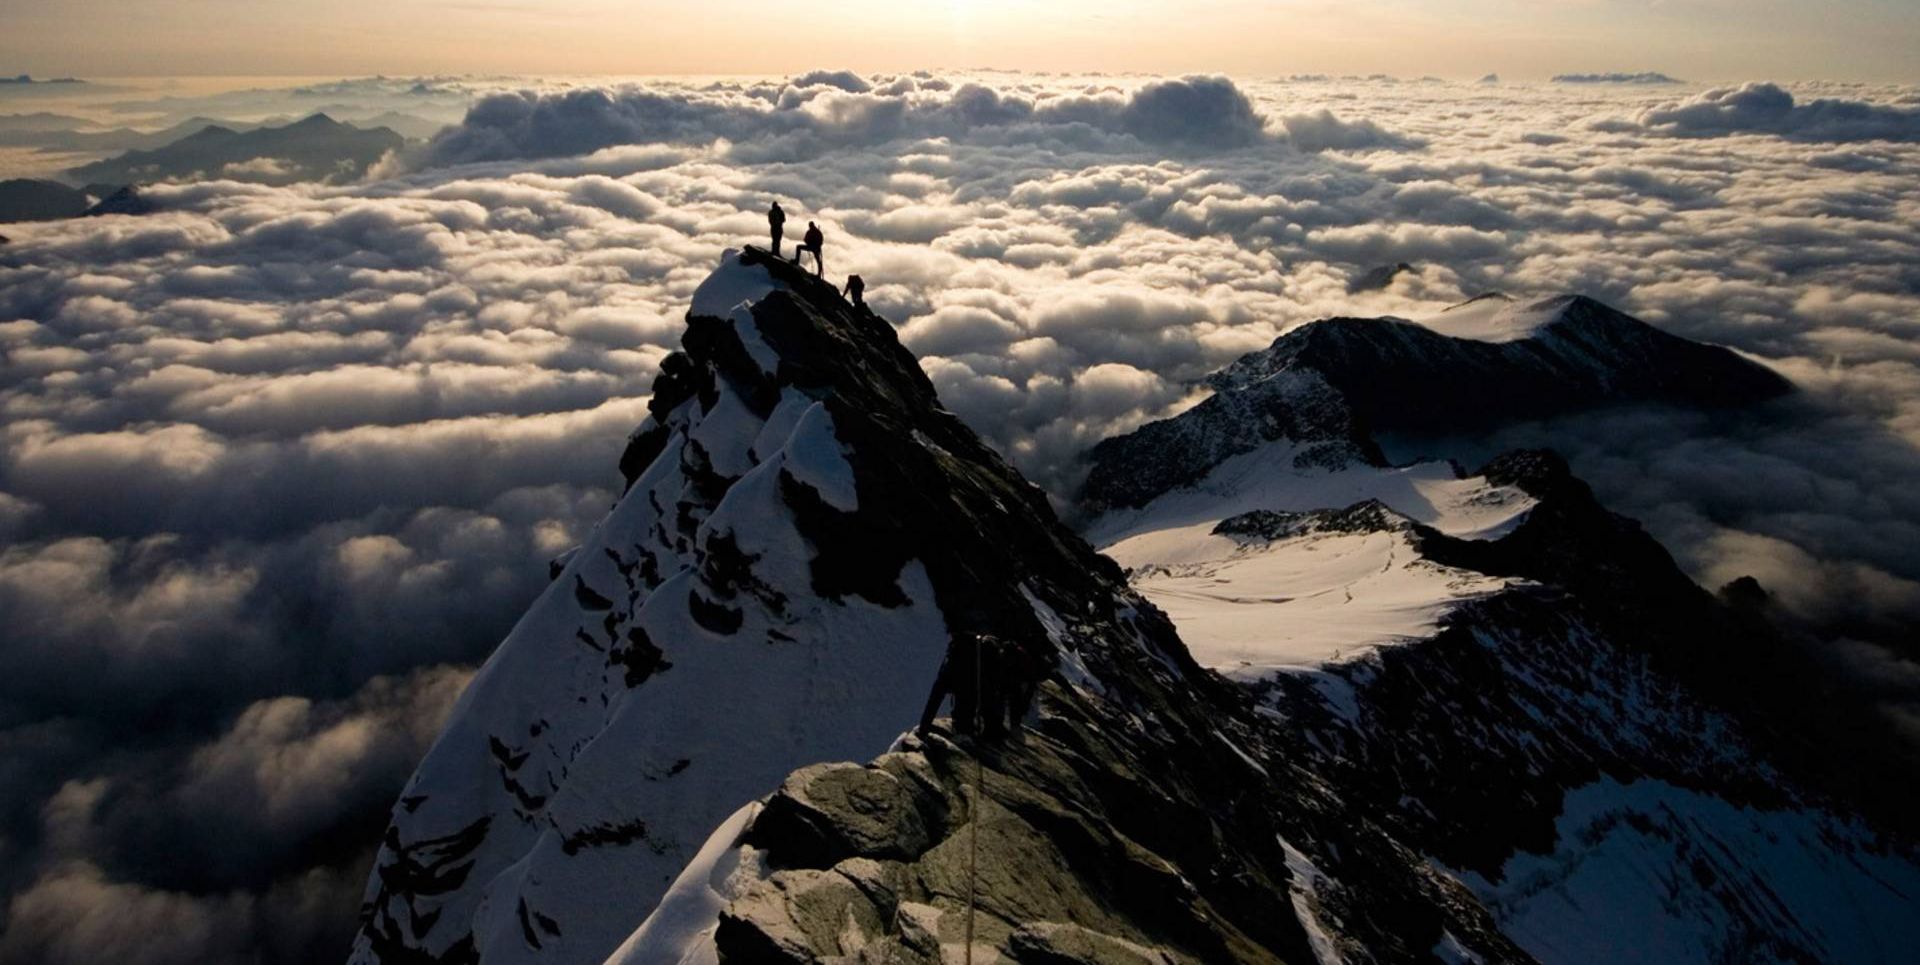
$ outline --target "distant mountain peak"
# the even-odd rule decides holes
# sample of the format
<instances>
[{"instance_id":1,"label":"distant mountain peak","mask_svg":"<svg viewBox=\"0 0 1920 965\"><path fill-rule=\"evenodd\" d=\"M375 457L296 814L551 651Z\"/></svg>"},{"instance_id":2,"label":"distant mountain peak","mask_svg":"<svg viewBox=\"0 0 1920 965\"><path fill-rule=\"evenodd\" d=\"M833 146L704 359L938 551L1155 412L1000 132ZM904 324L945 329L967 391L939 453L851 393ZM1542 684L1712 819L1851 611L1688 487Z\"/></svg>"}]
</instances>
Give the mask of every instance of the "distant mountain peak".
<instances>
[{"instance_id":1,"label":"distant mountain peak","mask_svg":"<svg viewBox=\"0 0 1920 965\"><path fill-rule=\"evenodd\" d=\"M121 187L84 212L84 216L123 215L146 215L158 209L157 205L141 193L137 185L129 184Z\"/></svg>"},{"instance_id":2,"label":"distant mountain peak","mask_svg":"<svg viewBox=\"0 0 1920 965\"><path fill-rule=\"evenodd\" d=\"M1315 444L1303 459L1372 462L1381 460L1373 431L1464 431L1612 404L1649 402L1720 408L1757 402L1790 391L1790 383L1771 370L1723 348L1676 337L1584 295L1563 294L1523 302L1493 291L1422 320L1340 317L1312 321L1280 336L1268 348L1248 354L1206 378L1216 395L1173 420L1150 423L1130 434L1102 441L1092 449L1084 496L1094 507L1135 506L1173 486L1195 481L1226 458L1278 438Z\"/></svg>"}]
</instances>

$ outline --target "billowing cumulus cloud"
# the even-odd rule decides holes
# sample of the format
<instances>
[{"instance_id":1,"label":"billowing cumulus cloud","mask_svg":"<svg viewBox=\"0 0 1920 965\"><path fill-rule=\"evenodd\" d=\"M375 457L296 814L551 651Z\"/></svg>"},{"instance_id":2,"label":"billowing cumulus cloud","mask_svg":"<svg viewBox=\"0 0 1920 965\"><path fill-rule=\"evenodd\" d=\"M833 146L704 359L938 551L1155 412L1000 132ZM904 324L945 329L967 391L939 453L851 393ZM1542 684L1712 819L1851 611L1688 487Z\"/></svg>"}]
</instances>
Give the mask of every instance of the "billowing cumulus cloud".
<instances>
[{"instance_id":1,"label":"billowing cumulus cloud","mask_svg":"<svg viewBox=\"0 0 1920 965\"><path fill-rule=\"evenodd\" d=\"M1639 121L1652 130L1685 136L1706 136L1743 133L1766 133L1807 140L1843 142L1880 140L1903 141L1920 140L1920 109L1826 96L1800 102L1794 94L1772 83L1751 83L1739 87L1710 90L1680 102L1644 111Z\"/></svg>"},{"instance_id":2,"label":"billowing cumulus cloud","mask_svg":"<svg viewBox=\"0 0 1920 965\"><path fill-rule=\"evenodd\" d=\"M1215 76L1152 80L1123 89L1106 85L1001 89L974 81L958 84L913 76L891 77L880 87L845 72L813 72L782 83L714 84L696 89L650 86L502 92L480 99L461 124L444 131L407 163L415 167L583 154L617 145L669 143L702 145L721 142L737 145L734 155L762 160L811 158L826 151L910 138L941 138L1033 142L1048 138L1121 150L1149 145L1178 150L1216 150L1248 147L1271 139L1267 121L1233 80ZM1291 119L1285 129L1307 150L1368 147L1403 147L1412 144L1369 122L1345 123L1325 112Z\"/></svg>"},{"instance_id":3,"label":"billowing cumulus cloud","mask_svg":"<svg viewBox=\"0 0 1920 965\"><path fill-rule=\"evenodd\" d=\"M1792 376L1800 397L1738 418L1630 411L1516 427L1488 440L1407 440L1401 450L1475 457L1514 444L1560 445L1612 505L1643 519L1705 583L1755 574L1774 595L1776 613L1874 678L1890 715L1920 716L1898 642L1920 612L1920 354L1912 348L1920 304L1920 143L1898 133L1864 134L1915 108L1912 90L1818 87L1717 92L1677 104L1670 89L1397 84L1382 80L815 74L779 81L588 86L521 81L384 80L313 86L301 99L474 104L461 122L365 185L276 187L222 182L150 188L158 214L9 226L0 269L0 888L10 894L0 962L337 960L386 806L466 676L545 583L547 559L573 545L616 498L616 459L695 288L725 247L763 239L769 199L826 230L829 275L857 272L952 409L1067 505L1092 442L1193 403L1199 377L1305 321L1336 314L1420 316L1483 291L1590 293L1681 334L1733 345ZM1403 262L1384 284L1354 291L1354 278Z\"/></svg>"}]
</instances>

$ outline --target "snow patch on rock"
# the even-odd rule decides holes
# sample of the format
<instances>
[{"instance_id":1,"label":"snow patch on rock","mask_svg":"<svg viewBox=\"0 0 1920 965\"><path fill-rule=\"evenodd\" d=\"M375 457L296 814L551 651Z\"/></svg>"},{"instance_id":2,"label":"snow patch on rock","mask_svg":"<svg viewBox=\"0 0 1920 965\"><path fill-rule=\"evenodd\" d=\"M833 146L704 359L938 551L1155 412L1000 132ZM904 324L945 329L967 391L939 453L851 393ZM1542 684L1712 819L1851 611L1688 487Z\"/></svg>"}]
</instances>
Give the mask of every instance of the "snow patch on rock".
<instances>
[{"instance_id":1,"label":"snow patch on rock","mask_svg":"<svg viewBox=\"0 0 1920 965\"><path fill-rule=\"evenodd\" d=\"M785 287L773 278L764 267L742 263L740 250L730 248L723 252L719 265L696 289L692 297L689 315L728 319L739 306L754 304L771 292Z\"/></svg>"},{"instance_id":2,"label":"snow patch on rock","mask_svg":"<svg viewBox=\"0 0 1920 965\"><path fill-rule=\"evenodd\" d=\"M784 450L786 471L798 481L817 491L828 504L850 514L858 509L857 487L853 470L835 433L831 416L824 405L816 403L801 415L791 433Z\"/></svg>"}]
</instances>

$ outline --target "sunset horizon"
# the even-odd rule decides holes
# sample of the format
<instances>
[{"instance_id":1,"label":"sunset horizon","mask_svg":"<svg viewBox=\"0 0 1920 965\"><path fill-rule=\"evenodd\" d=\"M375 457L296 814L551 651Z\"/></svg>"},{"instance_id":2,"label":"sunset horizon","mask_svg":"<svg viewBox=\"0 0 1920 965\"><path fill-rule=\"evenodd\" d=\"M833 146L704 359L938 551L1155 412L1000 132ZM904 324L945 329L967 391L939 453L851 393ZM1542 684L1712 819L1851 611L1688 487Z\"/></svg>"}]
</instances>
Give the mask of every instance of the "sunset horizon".
<instances>
[{"instance_id":1,"label":"sunset horizon","mask_svg":"<svg viewBox=\"0 0 1920 965\"><path fill-rule=\"evenodd\" d=\"M1920 283L1920 6L1894 0L1366 0L681 4L535 0L47 1L0 8L0 965L472 965L1462 963L1902 962L1920 939Z\"/></svg>"}]
</instances>

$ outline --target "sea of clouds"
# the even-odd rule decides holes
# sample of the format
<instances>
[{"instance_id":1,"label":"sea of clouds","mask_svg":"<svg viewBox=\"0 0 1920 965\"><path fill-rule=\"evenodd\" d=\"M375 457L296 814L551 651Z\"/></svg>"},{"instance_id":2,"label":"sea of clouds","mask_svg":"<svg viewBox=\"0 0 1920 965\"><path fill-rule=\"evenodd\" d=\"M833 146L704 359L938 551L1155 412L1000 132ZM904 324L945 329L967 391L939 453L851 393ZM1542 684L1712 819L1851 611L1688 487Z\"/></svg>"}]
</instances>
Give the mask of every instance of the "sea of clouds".
<instances>
[{"instance_id":1,"label":"sea of clouds","mask_svg":"<svg viewBox=\"0 0 1920 965\"><path fill-rule=\"evenodd\" d=\"M1920 166L1920 93L1910 88L1756 84L1715 90L1597 84L1526 86L1346 79L1250 80L819 72L783 81L576 83L376 79L208 101L290 111L305 103L471 103L463 121L387 160L370 183L330 188L208 183L149 187L160 214L5 226L0 281L0 891L9 895L0 962L334 961L345 951L370 853L393 797L471 672L546 580L545 561L577 541L617 495L615 463L696 286L727 246L763 241L769 200L825 229L830 275L858 272L953 409L1067 505L1091 442L1192 403L1196 378L1307 320L1336 314L1421 316L1481 292L1586 292L1678 333L1735 346L1792 377L1799 397L1743 416L1632 411L1518 426L1491 438L1405 441L1405 451L1474 459L1518 443L1559 445L1613 507L1643 519L1705 584L1758 575L1786 620L1848 654L1895 721L1920 730L1920 670L1898 646L1920 622ZM1356 275L1398 261L1415 266L1382 291L1349 292Z\"/></svg>"}]
</instances>

